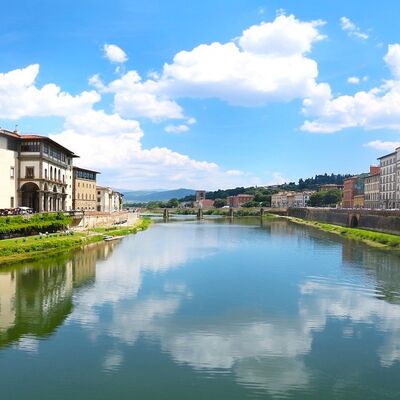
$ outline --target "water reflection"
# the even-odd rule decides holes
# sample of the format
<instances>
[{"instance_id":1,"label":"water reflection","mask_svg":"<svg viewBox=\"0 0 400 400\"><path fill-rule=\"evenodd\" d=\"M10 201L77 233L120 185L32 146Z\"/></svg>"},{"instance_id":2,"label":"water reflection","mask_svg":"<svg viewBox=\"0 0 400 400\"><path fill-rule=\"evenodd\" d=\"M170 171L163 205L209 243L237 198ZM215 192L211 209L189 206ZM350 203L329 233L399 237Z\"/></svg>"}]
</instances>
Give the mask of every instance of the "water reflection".
<instances>
[{"instance_id":1,"label":"water reflection","mask_svg":"<svg viewBox=\"0 0 400 400\"><path fill-rule=\"evenodd\" d=\"M80 251L71 256L52 257L45 261L25 263L17 268L1 269L0 274L0 348L15 342L19 340L19 347L23 350L35 351L37 346L36 339L51 336L73 310L73 290L93 284L95 280L97 259L109 257L113 244L88 247L84 252Z\"/></svg>"},{"instance_id":2,"label":"water reflection","mask_svg":"<svg viewBox=\"0 0 400 400\"><path fill-rule=\"evenodd\" d=\"M149 356L154 362L148 381L164 383L160 365L169 362L166 368L177 366L187 374L204 377L226 377L239 387L250 397L350 398L389 398L400 389L395 378L400 372L400 354L399 257L283 221L247 221L242 223L194 222L163 224L113 245L93 248L47 266L28 265L0 273L0 345L17 342L21 349L35 351L35 338L51 335L61 324L86 344L82 358L94 361L88 373L92 381L98 382L99 390L105 390L127 375L135 376L131 361L136 358L146 364ZM129 395L135 394L140 382L130 385ZM177 379L169 384L179 386L181 381ZM163 358L154 356L154 347ZM74 347L68 341L62 345Z\"/></svg>"}]
</instances>

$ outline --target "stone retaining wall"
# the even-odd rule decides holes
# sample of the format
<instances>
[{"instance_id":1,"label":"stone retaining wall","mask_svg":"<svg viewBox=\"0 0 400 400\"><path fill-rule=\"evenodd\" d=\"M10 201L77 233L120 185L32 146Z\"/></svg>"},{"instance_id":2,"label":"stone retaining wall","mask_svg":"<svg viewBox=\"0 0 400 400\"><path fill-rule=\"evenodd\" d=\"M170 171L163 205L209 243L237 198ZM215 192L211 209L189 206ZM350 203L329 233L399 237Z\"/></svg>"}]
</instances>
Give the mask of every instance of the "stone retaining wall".
<instances>
[{"instance_id":1,"label":"stone retaining wall","mask_svg":"<svg viewBox=\"0 0 400 400\"><path fill-rule=\"evenodd\" d=\"M349 227L356 227L368 229L385 233L400 234L400 211L380 210L346 209L307 208L288 208L287 215L307 220L311 220Z\"/></svg>"}]
</instances>

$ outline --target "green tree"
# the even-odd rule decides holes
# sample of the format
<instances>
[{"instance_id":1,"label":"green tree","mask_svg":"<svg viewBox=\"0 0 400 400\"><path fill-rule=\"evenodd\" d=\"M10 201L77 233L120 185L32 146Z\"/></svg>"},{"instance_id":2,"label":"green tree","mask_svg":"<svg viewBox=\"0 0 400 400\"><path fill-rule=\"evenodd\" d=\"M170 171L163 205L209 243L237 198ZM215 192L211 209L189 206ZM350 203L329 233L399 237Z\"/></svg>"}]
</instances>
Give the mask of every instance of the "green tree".
<instances>
[{"instance_id":1,"label":"green tree","mask_svg":"<svg viewBox=\"0 0 400 400\"><path fill-rule=\"evenodd\" d=\"M214 203L214 207L217 208L221 208L227 205L227 203L226 199L216 199Z\"/></svg>"}]
</instances>

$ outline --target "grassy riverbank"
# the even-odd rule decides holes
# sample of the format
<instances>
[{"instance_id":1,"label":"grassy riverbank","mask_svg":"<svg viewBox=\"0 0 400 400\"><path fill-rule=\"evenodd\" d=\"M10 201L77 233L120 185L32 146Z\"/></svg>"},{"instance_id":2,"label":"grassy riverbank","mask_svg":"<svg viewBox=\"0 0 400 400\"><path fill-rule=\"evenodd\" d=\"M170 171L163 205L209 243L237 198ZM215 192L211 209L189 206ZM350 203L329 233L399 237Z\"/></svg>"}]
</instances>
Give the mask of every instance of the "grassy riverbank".
<instances>
[{"instance_id":1,"label":"grassy riverbank","mask_svg":"<svg viewBox=\"0 0 400 400\"><path fill-rule=\"evenodd\" d=\"M146 218L139 221L135 226L129 227L124 227L100 228L91 230L83 233L79 232L71 233L60 233L50 234L46 236L32 236L15 239L6 239L0 241L0 267L3 265L28 260L34 260L52 254L75 249L93 243L102 241L104 234L111 236L124 236L132 233L136 233L149 227L151 221Z\"/></svg>"},{"instance_id":2,"label":"grassy riverbank","mask_svg":"<svg viewBox=\"0 0 400 400\"><path fill-rule=\"evenodd\" d=\"M67 216L63 213L45 213L29 216L18 216L0 217L0 236L23 236L36 235L40 233L50 232L51 233L65 229L70 225L72 221L71 217Z\"/></svg>"},{"instance_id":3,"label":"grassy riverbank","mask_svg":"<svg viewBox=\"0 0 400 400\"><path fill-rule=\"evenodd\" d=\"M363 229L343 227L341 226L324 223L313 221L309 221L292 217L284 217L291 221L291 222L312 227L324 231L339 235L346 238L361 241L371 246L386 249L391 249L400 250L400 235L389 234L372 231Z\"/></svg>"}]
</instances>

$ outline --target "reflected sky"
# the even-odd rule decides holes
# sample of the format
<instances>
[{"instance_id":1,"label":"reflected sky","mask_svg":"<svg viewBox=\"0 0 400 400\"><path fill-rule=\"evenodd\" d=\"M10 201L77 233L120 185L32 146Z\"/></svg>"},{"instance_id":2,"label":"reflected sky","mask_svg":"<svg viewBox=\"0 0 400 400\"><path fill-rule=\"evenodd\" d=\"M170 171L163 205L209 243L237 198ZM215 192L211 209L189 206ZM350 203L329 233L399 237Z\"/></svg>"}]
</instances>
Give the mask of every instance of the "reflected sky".
<instances>
[{"instance_id":1,"label":"reflected sky","mask_svg":"<svg viewBox=\"0 0 400 400\"><path fill-rule=\"evenodd\" d=\"M97 245L64 258L48 259L45 264L26 264L0 271L0 369L4 393L17 399L24 398L30 393L30 398L109 398L116 389L120 398L236 398L350 398L392 399L400 390L400 385L396 378L400 372L400 260L398 255L379 251L308 228L281 221L246 221L242 223L212 220L161 223L142 233L127 237L119 243ZM15 387L16 375L25 376L24 385ZM60 366L48 370L49 363ZM38 374L28 374L33 367Z\"/></svg>"}]
</instances>

